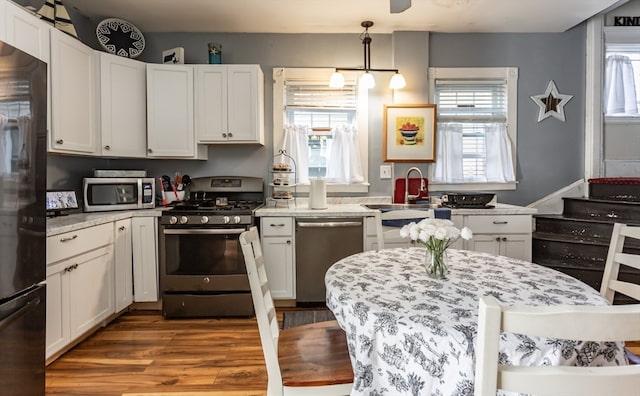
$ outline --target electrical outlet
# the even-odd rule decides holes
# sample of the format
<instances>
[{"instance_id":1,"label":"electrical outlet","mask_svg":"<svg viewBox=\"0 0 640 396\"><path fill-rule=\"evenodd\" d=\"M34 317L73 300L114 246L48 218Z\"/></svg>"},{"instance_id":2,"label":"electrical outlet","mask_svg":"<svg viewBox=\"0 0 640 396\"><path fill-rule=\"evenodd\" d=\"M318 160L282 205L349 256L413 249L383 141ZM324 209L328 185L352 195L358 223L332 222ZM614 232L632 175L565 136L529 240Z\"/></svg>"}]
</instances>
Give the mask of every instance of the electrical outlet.
<instances>
[{"instance_id":1,"label":"electrical outlet","mask_svg":"<svg viewBox=\"0 0 640 396\"><path fill-rule=\"evenodd\" d=\"M391 165L381 165L380 168L380 179L391 179L392 175L391 169Z\"/></svg>"}]
</instances>

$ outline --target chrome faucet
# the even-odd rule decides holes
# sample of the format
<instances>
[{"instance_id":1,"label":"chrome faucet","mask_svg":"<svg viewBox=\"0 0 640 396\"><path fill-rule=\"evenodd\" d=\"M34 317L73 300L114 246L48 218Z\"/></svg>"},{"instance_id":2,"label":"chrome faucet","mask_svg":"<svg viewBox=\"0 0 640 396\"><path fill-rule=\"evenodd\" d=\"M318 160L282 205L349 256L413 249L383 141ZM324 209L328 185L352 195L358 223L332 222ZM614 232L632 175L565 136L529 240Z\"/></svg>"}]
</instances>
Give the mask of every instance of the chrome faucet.
<instances>
[{"instance_id":1,"label":"chrome faucet","mask_svg":"<svg viewBox=\"0 0 640 396\"><path fill-rule=\"evenodd\" d=\"M418 199L420 197L420 193L426 191L426 187L423 175L420 169L416 167L412 167L407 170L405 177L405 204L409 204L409 201ZM418 172L420 180L420 189L416 195L409 195L409 174L414 171Z\"/></svg>"}]
</instances>

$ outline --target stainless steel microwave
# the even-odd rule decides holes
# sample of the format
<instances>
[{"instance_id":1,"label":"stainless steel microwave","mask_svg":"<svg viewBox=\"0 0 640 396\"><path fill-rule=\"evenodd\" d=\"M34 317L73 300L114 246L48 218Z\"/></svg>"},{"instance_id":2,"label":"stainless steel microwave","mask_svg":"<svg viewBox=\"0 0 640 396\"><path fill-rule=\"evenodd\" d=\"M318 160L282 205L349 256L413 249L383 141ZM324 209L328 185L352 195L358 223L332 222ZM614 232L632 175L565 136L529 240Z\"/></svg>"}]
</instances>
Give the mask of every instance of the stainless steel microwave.
<instances>
[{"instance_id":1,"label":"stainless steel microwave","mask_svg":"<svg viewBox=\"0 0 640 396\"><path fill-rule=\"evenodd\" d=\"M144 209L155 207L155 179L151 178L121 177L123 178L103 177L83 178L83 188L84 208L85 212Z\"/></svg>"}]
</instances>

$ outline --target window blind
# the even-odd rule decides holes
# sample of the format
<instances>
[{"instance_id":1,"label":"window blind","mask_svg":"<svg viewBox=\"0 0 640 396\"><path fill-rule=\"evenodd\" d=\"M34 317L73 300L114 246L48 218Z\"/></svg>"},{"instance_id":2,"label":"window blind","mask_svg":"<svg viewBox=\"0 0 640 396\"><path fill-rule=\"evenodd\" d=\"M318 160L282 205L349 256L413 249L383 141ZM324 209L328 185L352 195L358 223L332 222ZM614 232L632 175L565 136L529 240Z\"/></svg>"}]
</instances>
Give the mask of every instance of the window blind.
<instances>
[{"instance_id":1,"label":"window blind","mask_svg":"<svg viewBox=\"0 0 640 396\"><path fill-rule=\"evenodd\" d=\"M506 98L506 81L488 81L484 82L472 81L456 81L436 80L435 88L436 102L438 106L438 121L443 122L505 122L507 109Z\"/></svg>"},{"instance_id":2,"label":"window blind","mask_svg":"<svg viewBox=\"0 0 640 396\"><path fill-rule=\"evenodd\" d=\"M356 110L357 102L357 90L355 85L346 85L342 88L331 88L326 85L326 82L322 85L310 83L295 82L287 81L285 87L285 109L297 108L316 109L333 109Z\"/></svg>"}]
</instances>

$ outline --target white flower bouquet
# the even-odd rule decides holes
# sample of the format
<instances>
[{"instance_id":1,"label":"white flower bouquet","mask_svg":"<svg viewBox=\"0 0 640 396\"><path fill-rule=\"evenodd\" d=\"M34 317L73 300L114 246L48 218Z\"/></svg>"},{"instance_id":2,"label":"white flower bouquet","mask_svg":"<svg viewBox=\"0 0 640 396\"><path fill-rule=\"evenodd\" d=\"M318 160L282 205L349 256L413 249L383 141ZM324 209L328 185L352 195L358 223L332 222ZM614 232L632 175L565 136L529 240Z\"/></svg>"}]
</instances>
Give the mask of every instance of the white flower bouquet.
<instances>
[{"instance_id":1,"label":"white flower bouquet","mask_svg":"<svg viewBox=\"0 0 640 396\"><path fill-rule=\"evenodd\" d=\"M471 239L473 235L472 231L467 227L463 227L460 231L451 220L430 218L426 218L417 223L412 222L402 227L400 231L400 236L404 238L409 237L411 240L421 244L427 249L427 255L425 259L425 264L428 274L434 277L441 278L446 275L447 269L445 258L445 250L461 237L466 240Z\"/></svg>"}]
</instances>

